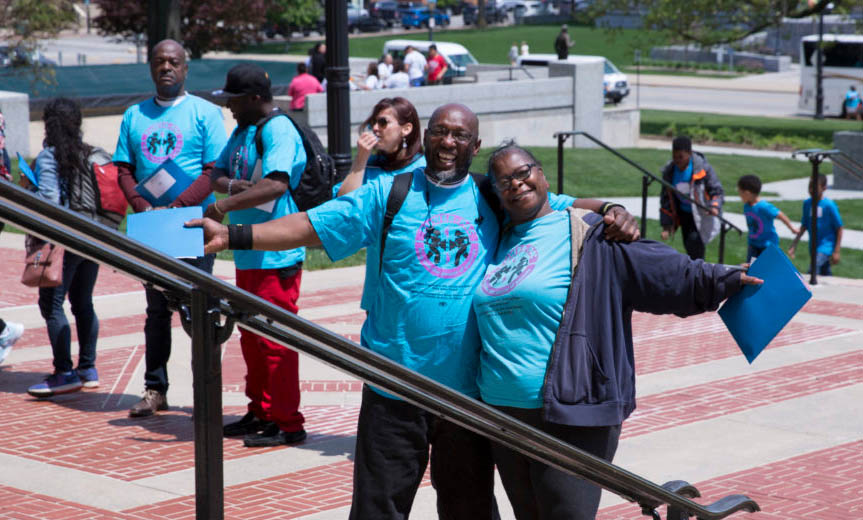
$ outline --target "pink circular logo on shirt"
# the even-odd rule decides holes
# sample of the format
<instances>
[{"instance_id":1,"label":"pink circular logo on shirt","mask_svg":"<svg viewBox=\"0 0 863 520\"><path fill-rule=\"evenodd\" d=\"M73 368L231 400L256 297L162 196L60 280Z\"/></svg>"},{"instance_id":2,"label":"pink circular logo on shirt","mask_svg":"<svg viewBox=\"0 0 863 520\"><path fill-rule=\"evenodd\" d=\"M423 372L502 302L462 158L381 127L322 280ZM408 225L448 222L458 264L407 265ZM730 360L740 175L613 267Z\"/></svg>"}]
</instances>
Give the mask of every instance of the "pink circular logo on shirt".
<instances>
[{"instance_id":1,"label":"pink circular logo on shirt","mask_svg":"<svg viewBox=\"0 0 863 520\"><path fill-rule=\"evenodd\" d=\"M479 240L475 227L465 219L453 214L442 214L433 216L422 224L415 234L415 252L418 259L425 269L435 277L448 279L457 277L465 273L474 264L479 252Z\"/></svg>"},{"instance_id":2,"label":"pink circular logo on shirt","mask_svg":"<svg viewBox=\"0 0 863 520\"><path fill-rule=\"evenodd\" d=\"M502 263L487 273L481 285L483 292L490 296L500 296L510 292L533 271L538 259L538 253L533 245L524 244L515 247L508 252Z\"/></svg>"},{"instance_id":3,"label":"pink circular logo on shirt","mask_svg":"<svg viewBox=\"0 0 863 520\"><path fill-rule=\"evenodd\" d=\"M173 159L181 152L184 142L183 136L178 126L170 122L165 121L153 124L142 133L140 145L143 155L150 161L156 164L160 164L168 160Z\"/></svg>"},{"instance_id":4,"label":"pink circular logo on shirt","mask_svg":"<svg viewBox=\"0 0 863 520\"><path fill-rule=\"evenodd\" d=\"M764 226L763 222L759 216L753 212L744 212L747 219L747 223L750 228L750 238L757 239L762 234L764 230Z\"/></svg>"}]
</instances>

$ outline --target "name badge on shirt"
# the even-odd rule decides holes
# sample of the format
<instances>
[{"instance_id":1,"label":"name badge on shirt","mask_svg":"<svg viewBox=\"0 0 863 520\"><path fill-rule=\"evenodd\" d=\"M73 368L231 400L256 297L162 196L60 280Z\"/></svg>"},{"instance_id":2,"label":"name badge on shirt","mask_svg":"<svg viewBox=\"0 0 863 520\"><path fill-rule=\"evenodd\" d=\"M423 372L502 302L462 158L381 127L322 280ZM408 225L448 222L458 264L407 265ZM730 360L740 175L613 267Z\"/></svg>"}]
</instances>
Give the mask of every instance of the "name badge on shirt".
<instances>
[{"instance_id":1,"label":"name badge on shirt","mask_svg":"<svg viewBox=\"0 0 863 520\"><path fill-rule=\"evenodd\" d=\"M253 184L257 184L262 178L262 161L259 159L256 161L254 170L250 180ZM257 209L268 213L272 213L276 202L279 199L276 199L263 203L255 207Z\"/></svg>"}]
</instances>

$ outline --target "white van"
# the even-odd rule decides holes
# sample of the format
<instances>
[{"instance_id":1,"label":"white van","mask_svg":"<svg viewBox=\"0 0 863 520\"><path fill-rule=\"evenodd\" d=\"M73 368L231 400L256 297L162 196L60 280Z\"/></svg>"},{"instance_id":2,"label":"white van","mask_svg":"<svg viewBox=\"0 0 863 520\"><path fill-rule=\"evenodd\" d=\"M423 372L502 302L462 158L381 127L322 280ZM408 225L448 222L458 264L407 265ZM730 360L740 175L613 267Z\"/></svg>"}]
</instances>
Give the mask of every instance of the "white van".
<instances>
[{"instance_id":1,"label":"white van","mask_svg":"<svg viewBox=\"0 0 863 520\"><path fill-rule=\"evenodd\" d=\"M611 62L607 59L600 56L570 55L567 61L575 61L580 58L602 58L604 60L604 69L603 84L606 101L618 103L630 93L627 76L623 73ZM556 54L530 54L517 57L517 65L522 66L548 66L549 63L559 61Z\"/></svg>"},{"instance_id":2,"label":"white van","mask_svg":"<svg viewBox=\"0 0 863 520\"><path fill-rule=\"evenodd\" d=\"M429 41L400 39L386 41L383 48L383 54L391 54L394 58L403 59L407 46L412 46L427 57L429 46L435 44L439 53L447 62L448 70L444 77L444 82L447 84L452 76L463 76L466 72L467 65L472 64L477 64L477 61L464 46L456 43L437 41Z\"/></svg>"}]
</instances>

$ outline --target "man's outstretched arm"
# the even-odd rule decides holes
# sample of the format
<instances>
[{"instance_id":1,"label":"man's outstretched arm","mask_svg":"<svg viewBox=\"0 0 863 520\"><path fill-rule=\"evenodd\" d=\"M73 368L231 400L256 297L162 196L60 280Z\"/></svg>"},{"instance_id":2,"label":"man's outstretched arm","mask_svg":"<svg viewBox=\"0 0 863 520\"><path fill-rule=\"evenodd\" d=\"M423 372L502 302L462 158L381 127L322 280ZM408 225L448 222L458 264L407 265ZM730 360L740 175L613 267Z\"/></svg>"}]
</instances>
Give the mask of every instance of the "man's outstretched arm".
<instances>
[{"instance_id":1,"label":"man's outstretched arm","mask_svg":"<svg viewBox=\"0 0 863 520\"><path fill-rule=\"evenodd\" d=\"M306 246L320 246L321 242L306 213L302 212L288 215L279 219L247 226L239 226L234 229L234 236L229 232L229 228L211 219L196 219L186 222L186 227L203 227L204 233L205 253L214 253L231 248L277 251ZM244 227L251 228L251 241L242 241L235 243L230 238L243 238L243 233L236 233Z\"/></svg>"}]
</instances>

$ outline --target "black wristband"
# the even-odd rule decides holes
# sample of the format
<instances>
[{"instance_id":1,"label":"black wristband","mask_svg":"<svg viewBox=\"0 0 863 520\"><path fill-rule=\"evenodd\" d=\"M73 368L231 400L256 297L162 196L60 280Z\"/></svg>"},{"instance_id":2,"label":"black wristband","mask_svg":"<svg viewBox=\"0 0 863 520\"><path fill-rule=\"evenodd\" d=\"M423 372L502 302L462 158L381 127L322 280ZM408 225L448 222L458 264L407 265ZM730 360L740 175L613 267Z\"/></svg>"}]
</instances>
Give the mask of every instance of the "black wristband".
<instances>
[{"instance_id":1,"label":"black wristband","mask_svg":"<svg viewBox=\"0 0 863 520\"><path fill-rule=\"evenodd\" d=\"M621 204L616 203L612 202L604 202L601 207L599 212L603 217L607 214L609 210L615 207L619 207L625 209L625 207Z\"/></svg>"},{"instance_id":2,"label":"black wristband","mask_svg":"<svg viewBox=\"0 0 863 520\"><path fill-rule=\"evenodd\" d=\"M228 248L232 250L249 250L253 248L253 239L252 226L250 225L237 224L237 225L228 225Z\"/></svg>"}]
</instances>

